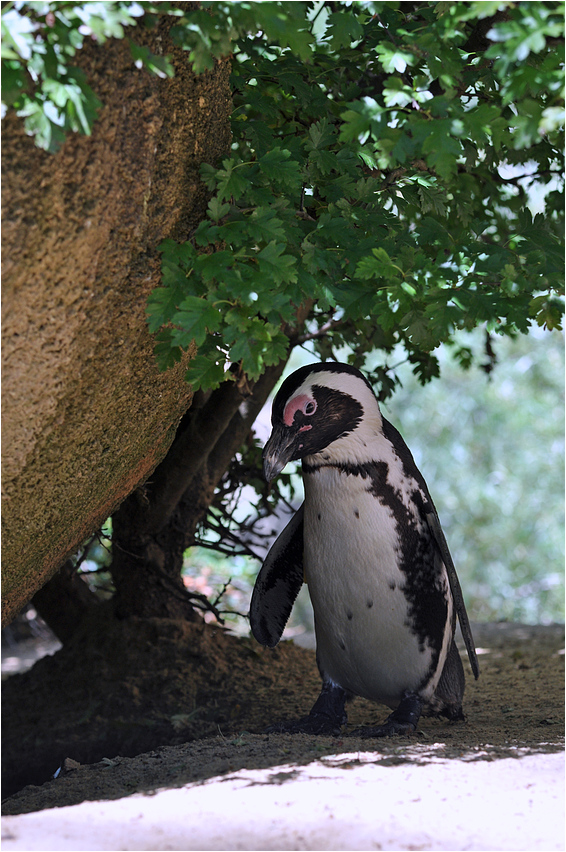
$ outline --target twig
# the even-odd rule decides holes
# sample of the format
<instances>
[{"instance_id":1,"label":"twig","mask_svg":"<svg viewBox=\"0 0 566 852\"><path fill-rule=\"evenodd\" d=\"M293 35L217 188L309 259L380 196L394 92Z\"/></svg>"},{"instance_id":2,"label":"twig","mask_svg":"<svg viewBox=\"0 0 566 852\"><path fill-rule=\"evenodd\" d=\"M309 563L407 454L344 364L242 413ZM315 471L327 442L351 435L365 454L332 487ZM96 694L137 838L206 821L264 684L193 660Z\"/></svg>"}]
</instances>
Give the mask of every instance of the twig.
<instances>
[{"instance_id":1,"label":"twig","mask_svg":"<svg viewBox=\"0 0 566 852\"><path fill-rule=\"evenodd\" d=\"M326 336L329 332L339 327L345 323L341 318L340 320L330 320L325 323L316 331L307 333L298 337L297 340L297 344L300 345L310 340L311 340Z\"/></svg>"}]
</instances>

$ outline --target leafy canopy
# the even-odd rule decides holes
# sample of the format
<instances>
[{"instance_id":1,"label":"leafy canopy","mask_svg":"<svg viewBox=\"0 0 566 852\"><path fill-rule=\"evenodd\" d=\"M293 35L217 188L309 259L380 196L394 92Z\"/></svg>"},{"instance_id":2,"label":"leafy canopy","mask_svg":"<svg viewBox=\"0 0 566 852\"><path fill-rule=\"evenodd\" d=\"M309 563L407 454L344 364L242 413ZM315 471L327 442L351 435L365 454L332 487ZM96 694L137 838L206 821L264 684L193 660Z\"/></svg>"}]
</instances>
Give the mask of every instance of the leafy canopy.
<instances>
[{"instance_id":1,"label":"leafy canopy","mask_svg":"<svg viewBox=\"0 0 566 852\"><path fill-rule=\"evenodd\" d=\"M290 346L309 341L323 359L341 349L359 367L373 350L384 352L384 362L370 371L385 397L397 381L386 359L401 344L421 382L439 374L434 350L442 342L453 343L455 332L486 324L490 332L513 336L533 324L559 329L563 311L563 188L564 4L555 2L318 2L201 2L201 9L183 12L175 3L106 4L40 3L13 4L35 24L28 59L19 47L22 35L7 40L8 104L18 109L42 145L47 135L30 120L50 98L64 118L63 127L89 132L96 97L66 61L79 46L74 23L91 10L87 25L102 40L145 13L177 15L172 32L198 73L212 68L216 58L233 54L233 146L223 163L202 166L202 176L211 193L207 216L187 243L163 242L163 284L148 298L148 327L157 334L157 356L163 369L177 360L194 339L199 348L186 377L195 387L212 388L233 377L232 364L252 380L287 354ZM134 57L164 74L171 66L135 52ZM469 365L469 349L454 343L455 358ZM299 305L310 308L305 326L296 323ZM51 94L52 81L65 88L59 99ZM42 85L26 89L26 72ZM536 190L539 210L534 216L529 205Z\"/></svg>"}]
</instances>

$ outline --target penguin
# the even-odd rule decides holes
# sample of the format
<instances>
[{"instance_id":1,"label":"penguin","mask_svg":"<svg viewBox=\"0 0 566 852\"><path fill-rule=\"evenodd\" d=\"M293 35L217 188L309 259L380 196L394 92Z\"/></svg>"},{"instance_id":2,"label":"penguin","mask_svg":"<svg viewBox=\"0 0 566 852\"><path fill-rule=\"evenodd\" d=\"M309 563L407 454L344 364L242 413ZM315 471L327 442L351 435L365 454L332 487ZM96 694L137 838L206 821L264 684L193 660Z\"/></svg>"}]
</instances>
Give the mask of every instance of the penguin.
<instances>
[{"instance_id":1,"label":"penguin","mask_svg":"<svg viewBox=\"0 0 566 852\"><path fill-rule=\"evenodd\" d=\"M303 581L307 583L314 613L317 663L322 680L321 693L307 716L271 726L269 731L338 735L347 723L346 702L358 695L385 705L393 711L381 725L359 729L357 735L371 737L402 735L415 731L421 715L445 716L450 720L463 720L464 669L453 637L458 617L473 674L480 673L471 630L455 568L428 487L399 431L383 417L371 384L359 370L345 363L322 362L299 368L283 382L272 404L272 431L263 451L263 474L268 483L291 461L302 460L305 501L273 544L256 579L250 606L250 627L255 640L270 648L278 644Z\"/></svg>"}]
</instances>

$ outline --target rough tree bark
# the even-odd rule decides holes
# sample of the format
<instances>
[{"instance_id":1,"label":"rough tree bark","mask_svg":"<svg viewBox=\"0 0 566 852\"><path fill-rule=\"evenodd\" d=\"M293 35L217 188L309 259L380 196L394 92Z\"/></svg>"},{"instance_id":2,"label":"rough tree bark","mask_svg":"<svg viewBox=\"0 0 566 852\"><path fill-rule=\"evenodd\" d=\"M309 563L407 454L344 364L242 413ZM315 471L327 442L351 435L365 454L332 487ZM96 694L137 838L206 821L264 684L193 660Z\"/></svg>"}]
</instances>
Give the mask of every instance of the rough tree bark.
<instances>
[{"instance_id":1,"label":"rough tree bark","mask_svg":"<svg viewBox=\"0 0 566 852\"><path fill-rule=\"evenodd\" d=\"M157 246L167 236L185 240L204 215L208 198L197 172L202 161L214 163L230 148L228 61L197 77L190 72L185 54L173 46L167 33L171 22L164 18L155 29L136 28L134 38L173 58L177 76L166 81L134 67L127 40L86 45L77 59L104 105L91 138L71 136L55 157L39 150L23 132L19 119L9 114L3 123L3 564L2 620L7 624L40 587L164 458L191 400L190 388L183 381L184 365L160 375L154 363L153 342L145 324L146 295L159 283L160 261Z\"/></svg>"}]
</instances>

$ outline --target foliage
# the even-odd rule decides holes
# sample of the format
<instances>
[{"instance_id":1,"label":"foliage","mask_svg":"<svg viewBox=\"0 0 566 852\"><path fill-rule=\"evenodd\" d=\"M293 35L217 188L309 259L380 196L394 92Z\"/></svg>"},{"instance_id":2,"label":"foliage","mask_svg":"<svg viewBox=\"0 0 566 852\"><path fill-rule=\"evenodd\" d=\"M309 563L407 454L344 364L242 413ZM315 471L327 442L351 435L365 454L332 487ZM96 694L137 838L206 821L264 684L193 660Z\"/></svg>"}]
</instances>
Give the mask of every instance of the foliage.
<instances>
[{"instance_id":1,"label":"foliage","mask_svg":"<svg viewBox=\"0 0 566 852\"><path fill-rule=\"evenodd\" d=\"M158 335L157 354L162 368L171 365L194 339L200 348L186 376L196 388L212 388L234 376L234 362L252 380L285 355L291 345L312 337L319 356L331 358L337 346L350 345L352 362L362 367L367 354L379 348L386 358L401 343L421 382L439 374L434 349L458 330L483 324L505 336L527 331L533 321L549 329L561 326L562 235L563 19L561 2L416 2L317 2L206 2L187 12L174 3L7 3L3 15L3 86L5 104L16 109L41 146L54 151L68 128L89 133L100 103L80 72L69 63L86 38L130 37L134 60L163 75L172 73L169 62L135 45L136 28L168 13L178 16L171 33L199 73L213 66L215 59L233 53L233 152L217 167L203 166L202 175L212 193L207 216L187 244L163 243L163 281L148 302L149 326ZM386 362L375 366L373 377L385 398L397 381ZM543 212L533 217L526 200L537 185L546 194ZM312 307L306 330L290 336L300 304Z\"/></svg>"},{"instance_id":2,"label":"foliage","mask_svg":"<svg viewBox=\"0 0 566 852\"><path fill-rule=\"evenodd\" d=\"M352 4L320 3L213 3L193 27L191 15L180 19L176 29L198 69L206 66L207 50L216 56L224 50L221 33L231 33L234 56L233 152L217 169L203 165L202 175L213 195L206 218L184 246L163 243L163 284L148 302L150 329L159 332L158 356L163 367L175 361L194 338L200 349L187 374L194 387L214 387L233 374L226 368L235 361L252 380L286 353L297 305L312 304L310 320L301 340L311 337L321 358L332 357L337 346L349 344L352 362L361 367L369 352L391 353L401 343L422 382L438 374L438 362L432 351L459 329L470 330L482 322L501 335L527 331L532 321L551 329L561 323L562 233L561 155L563 20L559 3L414 3L360 3ZM526 203L530 187L538 183L549 189L544 212L533 217ZM372 373L384 397L394 388L395 377L382 362Z\"/></svg>"}]
</instances>

